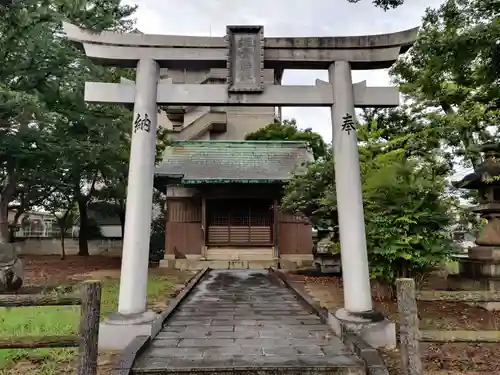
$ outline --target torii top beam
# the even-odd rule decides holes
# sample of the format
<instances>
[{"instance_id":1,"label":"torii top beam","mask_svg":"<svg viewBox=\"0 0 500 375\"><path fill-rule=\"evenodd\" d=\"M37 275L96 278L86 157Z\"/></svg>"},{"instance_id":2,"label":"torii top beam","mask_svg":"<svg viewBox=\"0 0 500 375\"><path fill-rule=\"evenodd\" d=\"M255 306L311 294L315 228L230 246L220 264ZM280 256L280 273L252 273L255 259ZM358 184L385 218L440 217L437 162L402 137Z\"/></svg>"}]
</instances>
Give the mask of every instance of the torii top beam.
<instances>
[{"instance_id":1,"label":"torii top beam","mask_svg":"<svg viewBox=\"0 0 500 375\"><path fill-rule=\"evenodd\" d=\"M68 38L83 45L87 56L99 64L123 67L135 67L139 59L148 58L156 60L162 68L191 69L227 68L228 46L231 42L228 37L209 37L166 35L129 34L105 31L98 33L80 28L65 22L63 26ZM263 62L265 68L280 70L285 69L327 69L333 61L343 60L350 62L351 68L361 70L389 68L397 59L399 55L407 51L415 43L419 27L394 33L376 35L337 37L292 37L262 38ZM263 26L236 26L240 29L245 28L262 31Z\"/></svg>"}]
</instances>

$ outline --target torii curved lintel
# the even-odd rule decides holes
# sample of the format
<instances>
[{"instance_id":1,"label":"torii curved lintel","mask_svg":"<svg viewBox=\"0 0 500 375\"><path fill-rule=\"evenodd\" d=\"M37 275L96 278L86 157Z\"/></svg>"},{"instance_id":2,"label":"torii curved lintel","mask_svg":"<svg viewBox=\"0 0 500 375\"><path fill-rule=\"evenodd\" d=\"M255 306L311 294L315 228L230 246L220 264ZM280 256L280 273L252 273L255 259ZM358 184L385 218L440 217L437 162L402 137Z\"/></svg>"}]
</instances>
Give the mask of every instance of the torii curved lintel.
<instances>
[{"instance_id":1,"label":"torii curved lintel","mask_svg":"<svg viewBox=\"0 0 500 375\"><path fill-rule=\"evenodd\" d=\"M226 66L228 45L226 37L210 37L132 33L122 33L107 31L98 33L64 22L63 27L68 39L83 45L87 55L97 63L117 66L134 67L139 58L150 58L159 62L162 67L174 68L178 67L187 68L221 68ZM378 69L390 67L397 59L400 54L406 52L415 42L419 29L418 27L399 32L376 35L336 37L290 37L264 38L264 63L267 68L276 69L326 69L332 61L343 60L351 61L353 69Z\"/></svg>"}]
</instances>

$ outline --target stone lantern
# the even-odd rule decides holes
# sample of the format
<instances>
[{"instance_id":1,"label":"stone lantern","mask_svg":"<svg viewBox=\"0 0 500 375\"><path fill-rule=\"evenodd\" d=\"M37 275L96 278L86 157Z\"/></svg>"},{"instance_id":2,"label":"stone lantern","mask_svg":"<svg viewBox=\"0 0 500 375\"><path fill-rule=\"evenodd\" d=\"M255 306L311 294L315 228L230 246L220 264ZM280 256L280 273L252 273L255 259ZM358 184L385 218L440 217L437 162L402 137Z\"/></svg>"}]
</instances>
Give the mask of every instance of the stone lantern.
<instances>
[{"instance_id":1,"label":"stone lantern","mask_svg":"<svg viewBox=\"0 0 500 375\"><path fill-rule=\"evenodd\" d=\"M20 289L23 283L23 269L22 264L16 253L12 244L8 243L0 243L0 294L14 292Z\"/></svg>"},{"instance_id":2,"label":"stone lantern","mask_svg":"<svg viewBox=\"0 0 500 375\"><path fill-rule=\"evenodd\" d=\"M476 246L469 248L467 258L460 259L460 278L467 283L461 283L461 287L494 291L500 290L500 145L484 145L481 150L485 155L485 160L474 172L466 176L454 185L459 188L479 190L479 204L473 211L478 213L488 222L475 241ZM486 307L500 309L500 303L491 303Z\"/></svg>"}]
</instances>

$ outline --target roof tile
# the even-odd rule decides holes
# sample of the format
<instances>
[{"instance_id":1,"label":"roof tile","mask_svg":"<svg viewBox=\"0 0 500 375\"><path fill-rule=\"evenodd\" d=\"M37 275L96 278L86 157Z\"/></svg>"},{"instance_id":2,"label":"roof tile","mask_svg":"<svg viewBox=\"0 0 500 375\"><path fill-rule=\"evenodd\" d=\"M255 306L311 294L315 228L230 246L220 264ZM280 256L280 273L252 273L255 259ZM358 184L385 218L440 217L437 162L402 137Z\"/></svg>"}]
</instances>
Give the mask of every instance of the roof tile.
<instances>
[{"instance_id":1,"label":"roof tile","mask_svg":"<svg viewBox=\"0 0 500 375\"><path fill-rule=\"evenodd\" d=\"M163 162L156 168L155 175L159 177L178 177L183 176L182 183L224 182L245 182L280 181L288 181L303 163L312 160L312 154L305 142L281 141L180 141L165 150Z\"/></svg>"}]
</instances>

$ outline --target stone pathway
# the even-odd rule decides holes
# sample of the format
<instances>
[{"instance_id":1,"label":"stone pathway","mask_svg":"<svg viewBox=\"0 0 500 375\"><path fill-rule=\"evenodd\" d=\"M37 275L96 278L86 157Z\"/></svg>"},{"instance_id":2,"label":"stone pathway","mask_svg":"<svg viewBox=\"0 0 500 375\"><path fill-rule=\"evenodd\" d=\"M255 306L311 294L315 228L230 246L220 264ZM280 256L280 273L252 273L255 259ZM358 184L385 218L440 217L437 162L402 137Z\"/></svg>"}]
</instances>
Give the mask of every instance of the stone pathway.
<instances>
[{"instance_id":1,"label":"stone pathway","mask_svg":"<svg viewBox=\"0 0 500 375\"><path fill-rule=\"evenodd\" d=\"M365 374L364 363L354 355L330 332L329 327L321 322L318 316L308 311L289 289L271 280L266 271L236 270L212 270L195 288L147 349L137 360L134 366L134 373L181 373L205 371L214 373L227 370L242 371L256 370L259 374L272 373L278 368L286 368L295 374Z\"/></svg>"}]
</instances>

